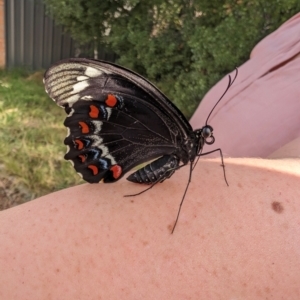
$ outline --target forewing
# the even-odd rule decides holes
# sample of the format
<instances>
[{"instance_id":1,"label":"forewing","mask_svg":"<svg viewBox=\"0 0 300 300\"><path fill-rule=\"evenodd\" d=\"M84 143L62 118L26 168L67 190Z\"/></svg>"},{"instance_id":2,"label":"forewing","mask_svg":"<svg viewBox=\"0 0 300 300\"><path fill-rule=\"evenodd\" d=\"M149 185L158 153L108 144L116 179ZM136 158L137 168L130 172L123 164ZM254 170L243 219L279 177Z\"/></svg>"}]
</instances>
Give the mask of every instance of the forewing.
<instances>
[{"instance_id":1,"label":"forewing","mask_svg":"<svg viewBox=\"0 0 300 300\"><path fill-rule=\"evenodd\" d=\"M139 85L120 74L116 74L113 70L108 69L96 61L75 59L60 62L49 69L45 74L44 80L46 89L49 95L58 105L63 106L68 114L64 124L70 130L65 142L69 149L64 158L72 161L75 169L87 181L91 183L102 181L107 182L113 182L119 179L128 171L137 165L163 155L176 152L179 148L182 137L182 131L172 119L172 117L152 94L148 92L147 88Z\"/></svg>"}]
</instances>

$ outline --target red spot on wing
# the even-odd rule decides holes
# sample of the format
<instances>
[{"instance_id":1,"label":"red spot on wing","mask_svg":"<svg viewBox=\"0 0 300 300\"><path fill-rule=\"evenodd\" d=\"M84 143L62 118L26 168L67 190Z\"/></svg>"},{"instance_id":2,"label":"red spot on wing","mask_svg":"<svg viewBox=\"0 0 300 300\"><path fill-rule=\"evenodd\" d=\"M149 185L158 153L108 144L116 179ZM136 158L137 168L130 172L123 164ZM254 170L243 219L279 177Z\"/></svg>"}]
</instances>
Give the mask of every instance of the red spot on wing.
<instances>
[{"instance_id":1,"label":"red spot on wing","mask_svg":"<svg viewBox=\"0 0 300 300\"><path fill-rule=\"evenodd\" d=\"M81 160L81 162L85 162L86 158L86 156L84 155L80 155L78 156Z\"/></svg>"},{"instance_id":2,"label":"red spot on wing","mask_svg":"<svg viewBox=\"0 0 300 300\"><path fill-rule=\"evenodd\" d=\"M113 107L117 104L117 100L115 96L111 94L108 94L108 96L105 102L109 107Z\"/></svg>"},{"instance_id":3,"label":"red spot on wing","mask_svg":"<svg viewBox=\"0 0 300 300\"><path fill-rule=\"evenodd\" d=\"M92 170L94 176L98 174L99 171L97 166L93 165L89 165L88 168Z\"/></svg>"},{"instance_id":4,"label":"red spot on wing","mask_svg":"<svg viewBox=\"0 0 300 300\"><path fill-rule=\"evenodd\" d=\"M84 122L80 121L82 122L79 122L79 124L81 127L81 129L82 133L87 134L85 133L89 133L89 129L88 125Z\"/></svg>"},{"instance_id":5,"label":"red spot on wing","mask_svg":"<svg viewBox=\"0 0 300 300\"><path fill-rule=\"evenodd\" d=\"M77 145L77 149L80 150L84 148L84 145L82 141L77 139L74 141Z\"/></svg>"},{"instance_id":6,"label":"red spot on wing","mask_svg":"<svg viewBox=\"0 0 300 300\"><path fill-rule=\"evenodd\" d=\"M121 176L122 172L122 167L118 165L114 165L109 169L113 172L113 176L116 180L117 179Z\"/></svg>"},{"instance_id":7,"label":"red spot on wing","mask_svg":"<svg viewBox=\"0 0 300 300\"><path fill-rule=\"evenodd\" d=\"M89 116L92 118L98 118L99 114L99 109L94 105L90 105L90 109Z\"/></svg>"}]
</instances>

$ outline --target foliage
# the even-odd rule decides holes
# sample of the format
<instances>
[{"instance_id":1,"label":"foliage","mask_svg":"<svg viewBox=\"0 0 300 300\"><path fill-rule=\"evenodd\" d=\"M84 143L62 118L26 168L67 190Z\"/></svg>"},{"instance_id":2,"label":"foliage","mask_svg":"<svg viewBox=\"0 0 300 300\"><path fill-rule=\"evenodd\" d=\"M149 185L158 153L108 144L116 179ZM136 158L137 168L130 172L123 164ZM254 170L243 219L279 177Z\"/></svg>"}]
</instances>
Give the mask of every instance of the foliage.
<instances>
[{"instance_id":1,"label":"foliage","mask_svg":"<svg viewBox=\"0 0 300 300\"><path fill-rule=\"evenodd\" d=\"M63 24L71 33L75 39L82 43L96 41L109 47L119 56L118 63L135 70L143 75L156 84L178 105L185 115L190 116L208 89L228 72L248 59L250 52L256 43L300 10L300 2L296 0L254 0L250 1L240 0L154 0L150 1L134 0L45 0L49 10L57 21Z\"/></svg>"},{"instance_id":2,"label":"foliage","mask_svg":"<svg viewBox=\"0 0 300 300\"><path fill-rule=\"evenodd\" d=\"M74 171L72 166L63 159L65 148L63 141L66 134L66 130L62 125L65 115L63 110L55 105L51 99L46 95L42 81L42 73L39 72L31 74L21 70L17 71L6 71L0 70L0 162L1 170L18 179L20 184L28 190L32 198L38 196L72 185L78 184L80 181L79 177Z\"/></svg>"}]
</instances>

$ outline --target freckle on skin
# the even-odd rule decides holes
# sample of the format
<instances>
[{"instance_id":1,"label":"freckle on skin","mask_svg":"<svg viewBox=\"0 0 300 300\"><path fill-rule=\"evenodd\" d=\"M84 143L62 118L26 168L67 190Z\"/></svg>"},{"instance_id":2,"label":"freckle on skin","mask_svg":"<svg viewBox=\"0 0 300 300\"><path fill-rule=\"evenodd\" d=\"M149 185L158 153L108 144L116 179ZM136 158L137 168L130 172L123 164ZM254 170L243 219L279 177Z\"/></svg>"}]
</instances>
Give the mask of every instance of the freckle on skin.
<instances>
[{"instance_id":1,"label":"freckle on skin","mask_svg":"<svg viewBox=\"0 0 300 300\"><path fill-rule=\"evenodd\" d=\"M275 201L273 202L272 203L272 209L277 213L282 213L284 211L284 207L283 206L280 202Z\"/></svg>"}]
</instances>

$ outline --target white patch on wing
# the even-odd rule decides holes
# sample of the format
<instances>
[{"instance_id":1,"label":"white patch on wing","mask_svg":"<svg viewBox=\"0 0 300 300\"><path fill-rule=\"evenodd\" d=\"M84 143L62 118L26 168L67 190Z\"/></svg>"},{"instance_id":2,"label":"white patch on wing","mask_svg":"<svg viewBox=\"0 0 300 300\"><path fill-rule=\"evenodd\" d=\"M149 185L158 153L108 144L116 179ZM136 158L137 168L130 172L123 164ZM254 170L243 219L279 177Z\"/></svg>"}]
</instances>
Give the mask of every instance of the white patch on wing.
<instances>
[{"instance_id":1,"label":"white patch on wing","mask_svg":"<svg viewBox=\"0 0 300 300\"><path fill-rule=\"evenodd\" d=\"M69 112L68 117L70 117L74 114L75 110L73 109L71 109L70 114Z\"/></svg>"},{"instance_id":2,"label":"white patch on wing","mask_svg":"<svg viewBox=\"0 0 300 300\"><path fill-rule=\"evenodd\" d=\"M110 159L112 164L113 165L117 164L114 158L111 154L109 154L105 156L107 157L106 158Z\"/></svg>"},{"instance_id":3,"label":"white patch on wing","mask_svg":"<svg viewBox=\"0 0 300 300\"><path fill-rule=\"evenodd\" d=\"M75 79L78 81L81 81L89 79L89 77L85 76L79 76Z\"/></svg>"},{"instance_id":4,"label":"white patch on wing","mask_svg":"<svg viewBox=\"0 0 300 300\"><path fill-rule=\"evenodd\" d=\"M83 81L79 82L73 85L73 91L76 93L83 91L85 88L89 86L88 82L86 81Z\"/></svg>"},{"instance_id":5,"label":"white patch on wing","mask_svg":"<svg viewBox=\"0 0 300 300\"><path fill-rule=\"evenodd\" d=\"M106 107L107 112L108 114L107 119L108 121L110 117L112 112L112 109L108 107Z\"/></svg>"},{"instance_id":6,"label":"white patch on wing","mask_svg":"<svg viewBox=\"0 0 300 300\"><path fill-rule=\"evenodd\" d=\"M100 149L102 152L101 157L105 157L109 159L110 159L112 164L117 164L116 161L113 156L109 153L109 149L103 144L103 140L100 136L94 135L88 137L93 140L93 142L91 146L92 147Z\"/></svg>"},{"instance_id":7,"label":"white patch on wing","mask_svg":"<svg viewBox=\"0 0 300 300\"><path fill-rule=\"evenodd\" d=\"M66 154L70 151L70 149L69 145L66 145L67 149Z\"/></svg>"},{"instance_id":8,"label":"white patch on wing","mask_svg":"<svg viewBox=\"0 0 300 300\"><path fill-rule=\"evenodd\" d=\"M71 128L67 127L67 133L66 138L70 136L70 129Z\"/></svg>"},{"instance_id":9,"label":"white patch on wing","mask_svg":"<svg viewBox=\"0 0 300 300\"><path fill-rule=\"evenodd\" d=\"M68 160L73 167L74 167L74 162L70 159L68 159Z\"/></svg>"},{"instance_id":10,"label":"white patch on wing","mask_svg":"<svg viewBox=\"0 0 300 300\"><path fill-rule=\"evenodd\" d=\"M103 139L99 136L95 135L89 135L91 136L87 136L92 139L93 142L92 143L91 147L99 148L101 147L103 143Z\"/></svg>"},{"instance_id":11,"label":"white patch on wing","mask_svg":"<svg viewBox=\"0 0 300 300\"><path fill-rule=\"evenodd\" d=\"M101 132L101 131L103 123L102 121L92 121L92 125L93 124L95 128L95 132L93 133L98 134Z\"/></svg>"},{"instance_id":12,"label":"white patch on wing","mask_svg":"<svg viewBox=\"0 0 300 300\"><path fill-rule=\"evenodd\" d=\"M100 76L103 72L95 68L91 67L87 67L84 73L87 76L91 77L95 77Z\"/></svg>"},{"instance_id":13,"label":"white patch on wing","mask_svg":"<svg viewBox=\"0 0 300 300\"><path fill-rule=\"evenodd\" d=\"M68 103L71 108L72 106L72 105L80 99L79 95L78 94L74 94L76 95L73 95L64 100L60 101L61 100L57 100L59 101L59 105L62 106L67 103Z\"/></svg>"},{"instance_id":14,"label":"white patch on wing","mask_svg":"<svg viewBox=\"0 0 300 300\"><path fill-rule=\"evenodd\" d=\"M81 100L89 100L93 99L93 97L89 95L84 95L86 96L81 97Z\"/></svg>"}]
</instances>

